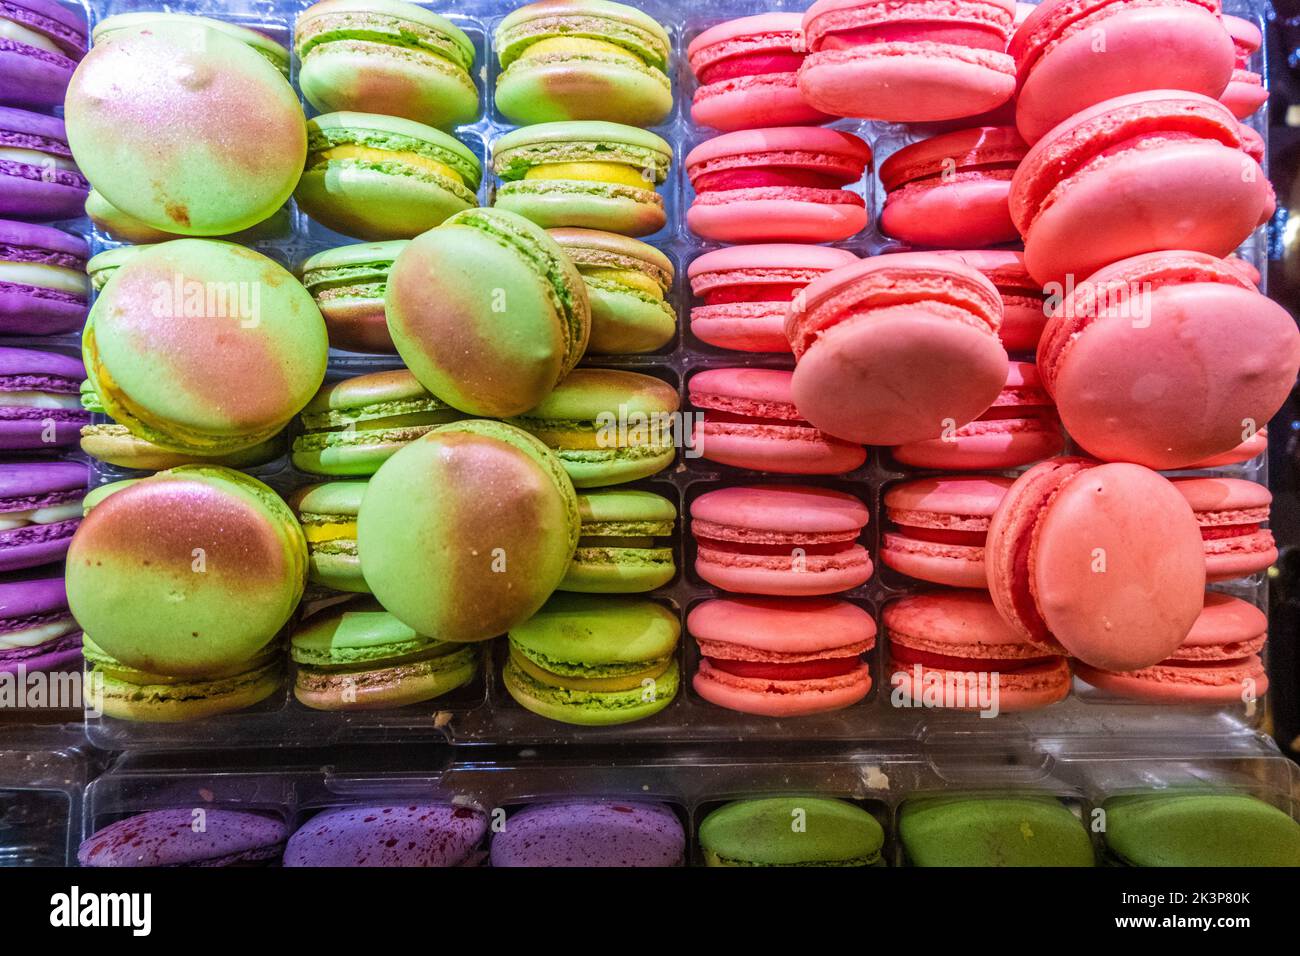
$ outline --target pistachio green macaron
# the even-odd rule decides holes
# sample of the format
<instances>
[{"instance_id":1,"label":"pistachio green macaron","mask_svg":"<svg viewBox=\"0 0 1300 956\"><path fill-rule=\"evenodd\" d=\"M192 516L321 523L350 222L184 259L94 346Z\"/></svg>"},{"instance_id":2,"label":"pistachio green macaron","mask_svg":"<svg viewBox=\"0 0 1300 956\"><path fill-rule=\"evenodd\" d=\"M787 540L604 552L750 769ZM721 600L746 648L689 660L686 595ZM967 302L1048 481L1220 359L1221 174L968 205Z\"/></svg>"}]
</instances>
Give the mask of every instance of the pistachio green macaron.
<instances>
[{"instance_id":1,"label":"pistachio green macaron","mask_svg":"<svg viewBox=\"0 0 1300 956\"><path fill-rule=\"evenodd\" d=\"M559 588L566 591L601 593L639 593L651 591L670 582L676 572L671 540L677 520L677 507L665 497L651 492L632 489L603 489L578 495L578 503L581 520L581 537L572 563Z\"/></svg>"},{"instance_id":2,"label":"pistachio green macaron","mask_svg":"<svg viewBox=\"0 0 1300 956\"><path fill-rule=\"evenodd\" d=\"M813 796L782 796L741 800L726 804L710 812L701 823L698 836L701 850L707 866L778 866L851 867L880 865L884 836L883 828L873 815L857 805L844 800Z\"/></svg>"}]
</instances>

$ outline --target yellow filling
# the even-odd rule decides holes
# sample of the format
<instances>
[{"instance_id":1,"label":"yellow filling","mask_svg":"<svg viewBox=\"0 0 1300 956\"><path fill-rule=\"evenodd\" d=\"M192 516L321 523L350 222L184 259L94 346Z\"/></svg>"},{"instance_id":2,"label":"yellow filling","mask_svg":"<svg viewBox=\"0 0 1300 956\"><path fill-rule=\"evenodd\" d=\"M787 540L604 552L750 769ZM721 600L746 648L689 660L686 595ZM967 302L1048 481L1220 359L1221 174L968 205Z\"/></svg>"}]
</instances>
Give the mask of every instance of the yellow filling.
<instances>
[{"instance_id":1,"label":"yellow filling","mask_svg":"<svg viewBox=\"0 0 1300 956\"><path fill-rule=\"evenodd\" d=\"M22 285L28 285L76 294L85 295L88 291L88 281L84 274L72 269L44 264L24 263L5 261L0 261L0 282L6 282Z\"/></svg>"},{"instance_id":2,"label":"yellow filling","mask_svg":"<svg viewBox=\"0 0 1300 956\"><path fill-rule=\"evenodd\" d=\"M357 535L357 522L353 520L348 522L332 522L321 524L303 524L303 530L308 543L317 543L341 540L355 540Z\"/></svg>"},{"instance_id":3,"label":"yellow filling","mask_svg":"<svg viewBox=\"0 0 1300 956\"><path fill-rule=\"evenodd\" d=\"M32 166L75 172L77 168L76 164L70 159L55 156L36 150L17 147L0 147L0 159Z\"/></svg>"},{"instance_id":4,"label":"yellow filling","mask_svg":"<svg viewBox=\"0 0 1300 956\"><path fill-rule=\"evenodd\" d=\"M389 162L396 161L415 166L426 172L437 174L463 184L463 179L454 169L418 153L402 151L389 151L351 144L346 144L332 147L321 152L320 157L328 161L337 160L356 160L366 162Z\"/></svg>"},{"instance_id":5,"label":"yellow filling","mask_svg":"<svg viewBox=\"0 0 1300 956\"><path fill-rule=\"evenodd\" d=\"M611 268L592 268L584 271L584 275L592 278L604 280L631 287L659 299L663 298L663 291L659 284L652 278L636 271Z\"/></svg>"},{"instance_id":6,"label":"yellow filling","mask_svg":"<svg viewBox=\"0 0 1300 956\"><path fill-rule=\"evenodd\" d=\"M0 19L0 38L8 39L49 52L66 56L60 48L50 39L44 35L28 29L12 21Z\"/></svg>"},{"instance_id":7,"label":"yellow filling","mask_svg":"<svg viewBox=\"0 0 1300 956\"><path fill-rule=\"evenodd\" d=\"M641 58L624 48L610 42L593 38L571 37L554 37L541 40L527 47L520 56L521 59L551 55L568 55L601 54L612 56L634 63L642 63Z\"/></svg>"},{"instance_id":8,"label":"yellow filling","mask_svg":"<svg viewBox=\"0 0 1300 956\"><path fill-rule=\"evenodd\" d=\"M512 647L510 653L512 661L529 676L548 686L565 689L607 692L630 690L640 688L645 680L656 680L669 669L671 659L648 667L644 670L616 677L598 678L563 677L551 673L541 668Z\"/></svg>"},{"instance_id":9,"label":"yellow filling","mask_svg":"<svg viewBox=\"0 0 1300 956\"><path fill-rule=\"evenodd\" d=\"M598 429L582 430L560 429L553 430L544 428L533 430L533 434L545 444L553 448L573 450L600 450L612 446L607 442L611 435L606 435L604 443L598 439Z\"/></svg>"},{"instance_id":10,"label":"yellow filling","mask_svg":"<svg viewBox=\"0 0 1300 956\"><path fill-rule=\"evenodd\" d=\"M642 170L624 163L610 162L561 162L539 164L526 171L525 179L573 180L599 182L621 185L644 189L653 189L653 181L648 179Z\"/></svg>"}]
</instances>

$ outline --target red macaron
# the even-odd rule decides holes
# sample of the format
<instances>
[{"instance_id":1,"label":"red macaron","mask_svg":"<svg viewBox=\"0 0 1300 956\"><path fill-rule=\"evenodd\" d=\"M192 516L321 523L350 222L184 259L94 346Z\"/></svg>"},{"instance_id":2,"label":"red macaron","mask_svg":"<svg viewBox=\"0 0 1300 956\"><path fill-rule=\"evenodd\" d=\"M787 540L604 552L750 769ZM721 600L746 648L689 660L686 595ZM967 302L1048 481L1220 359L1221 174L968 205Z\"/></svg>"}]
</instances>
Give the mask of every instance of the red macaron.
<instances>
[{"instance_id":1,"label":"red macaron","mask_svg":"<svg viewBox=\"0 0 1300 956\"><path fill-rule=\"evenodd\" d=\"M880 559L886 566L916 579L959 588L986 589L985 546L991 519L1012 484L1012 479L998 476L943 476L894 484L885 491L883 502L889 527L882 535Z\"/></svg>"},{"instance_id":2,"label":"red macaron","mask_svg":"<svg viewBox=\"0 0 1300 956\"><path fill-rule=\"evenodd\" d=\"M1222 581L1251 575L1264 571L1277 560L1278 552L1272 533L1261 525L1268 521L1272 497L1267 487L1252 481L1230 478L1203 477L1174 479L1173 484L1193 509L1204 543L1207 580Z\"/></svg>"}]
</instances>

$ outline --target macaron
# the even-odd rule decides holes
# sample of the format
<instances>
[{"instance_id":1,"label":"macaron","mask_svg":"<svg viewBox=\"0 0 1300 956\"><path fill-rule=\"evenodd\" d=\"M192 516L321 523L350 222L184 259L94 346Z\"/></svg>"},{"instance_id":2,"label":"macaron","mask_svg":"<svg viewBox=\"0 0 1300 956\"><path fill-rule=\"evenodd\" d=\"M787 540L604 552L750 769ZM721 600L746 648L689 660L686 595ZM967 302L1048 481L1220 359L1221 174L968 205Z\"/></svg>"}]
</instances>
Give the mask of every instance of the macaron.
<instances>
[{"instance_id":1,"label":"macaron","mask_svg":"<svg viewBox=\"0 0 1300 956\"><path fill-rule=\"evenodd\" d=\"M1210 469L1251 461L1268 452L1268 432L1266 426L1256 429L1248 427L1242 430L1247 436L1235 447L1227 451L1208 457L1188 466L1191 469Z\"/></svg>"},{"instance_id":2,"label":"macaron","mask_svg":"<svg viewBox=\"0 0 1300 956\"><path fill-rule=\"evenodd\" d=\"M523 216L544 227L582 227L641 237L660 231L667 223L663 197L654 190L666 181L673 153L670 144L656 134L624 124L593 120L541 123L517 129L502 136L493 144L493 169L502 182L496 190L494 206Z\"/></svg>"},{"instance_id":3,"label":"macaron","mask_svg":"<svg viewBox=\"0 0 1300 956\"><path fill-rule=\"evenodd\" d=\"M926 478L892 485L884 492L883 503L889 527L882 535L880 559L886 566L916 579L952 587L986 589L985 546L991 519L1013 481L1009 477L972 475Z\"/></svg>"},{"instance_id":4,"label":"macaron","mask_svg":"<svg viewBox=\"0 0 1300 956\"><path fill-rule=\"evenodd\" d=\"M469 805L408 802L359 806L344 806L324 810L307 820L289 839L284 849L283 862L284 867L449 867L475 865L481 856L480 847L488 829L488 817L480 810Z\"/></svg>"},{"instance_id":5,"label":"macaron","mask_svg":"<svg viewBox=\"0 0 1300 956\"><path fill-rule=\"evenodd\" d=\"M496 421L465 421L442 426L402 448L382 465L370 481L358 514L357 541L366 583L383 606L417 633L458 642L486 640L508 631L536 613L568 572L579 538L580 516L572 484L558 461L543 444L526 433Z\"/></svg>"},{"instance_id":6,"label":"macaron","mask_svg":"<svg viewBox=\"0 0 1300 956\"><path fill-rule=\"evenodd\" d=\"M1007 353L997 337L1002 318L1002 299L994 285L978 271L949 257L928 253L884 254L843 267L814 280L792 304L785 327L797 361L791 388L796 405L810 423L833 436L870 445L899 445L936 438L981 416L994 402L1008 381Z\"/></svg>"},{"instance_id":7,"label":"macaron","mask_svg":"<svg viewBox=\"0 0 1300 956\"><path fill-rule=\"evenodd\" d=\"M303 262L296 271L302 283L312 295L325 321L331 347L356 352L395 354L396 349L386 323L384 300L389 273L396 258L409 244L405 239L385 242L354 244L317 253Z\"/></svg>"},{"instance_id":8,"label":"macaron","mask_svg":"<svg viewBox=\"0 0 1300 956\"><path fill-rule=\"evenodd\" d=\"M61 575L54 577L35 577L0 580L0 674L14 674L20 672L55 671L81 667L81 630L68 608L64 582Z\"/></svg>"},{"instance_id":9,"label":"macaron","mask_svg":"<svg viewBox=\"0 0 1300 956\"><path fill-rule=\"evenodd\" d=\"M85 867L269 866L279 860L288 832L283 821L268 814L199 804L194 807L153 810L125 817L97 831L80 844L77 856L79 865Z\"/></svg>"},{"instance_id":10,"label":"macaron","mask_svg":"<svg viewBox=\"0 0 1300 956\"><path fill-rule=\"evenodd\" d=\"M776 796L733 801L711 811L700 824L698 835L699 848L707 866L781 867L798 866L840 867L880 865L885 832L872 814L849 801L815 796Z\"/></svg>"},{"instance_id":11,"label":"macaron","mask_svg":"<svg viewBox=\"0 0 1300 956\"><path fill-rule=\"evenodd\" d=\"M179 233L153 227L113 206L97 190L91 189L85 201L84 213L104 236L115 241L139 244L152 244L186 237ZM271 239L285 239L291 234L292 225L290 209L285 205L272 212L268 217L249 227L218 237L249 243Z\"/></svg>"},{"instance_id":12,"label":"macaron","mask_svg":"<svg viewBox=\"0 0 1300 956\"><path fill-rule=\"evenodd\" d=\"M1218 97L1233 113L1236 117L1243 120L1254 114L1268 100L1269 94L1264 85L1262 76L1251 69L1251 59L1262 47L1263 37L1259 27L1249 20L1225 14L1222 18L1223 25L1231 38L1234 49L1234 68L1226 88Z\"/></svg>"},{"instance_id":13,"label":"macaron","mask_svg":"<svg viewBox=\"0 0 1300 956\"><path fill-rule=\"evenodd\" d=\"M548 719L581 726L605 726L635 722L655 715L675 700L680 682L676 650L681 628L676 614L658 603L637 598L557 593L534 617L509 628L509 656L501 676L508 692L521 707Z\"/></svg>"},{"instance_id":14,"label":"macaron","mask_svg":"<svg viewBox=\"0 0 1300 956\"><path fill-rule=\"evenodd\" d=\"M699 237L722 242L826 242L850 238L867 227L869 216L863 195L844 188L859 183L872 160L871 148L852 133L818 127L775 127L726 133L699 144L685 157L686 170L695 194L685 217L689 228Z\"/></svg>"},{"instance_id":15,"label":"macaron","mask_svg":"<svg viewBox=\"0 0 1300 956\"><path fill-rule=\"evenodd\" d=\"M213 30L238 41L270 63L287 81L290 77L290 53L287 47L262 30L246 26L227 20L181 13L145 11L119 14L99 20L92 31L93 44L97 45L122 36L129 36L141 30L149 30L159 25L174 25L193 30Z\"/></svg>"},{"instance_id":16,"label":"macaron","mask_svg":"<svg viewBox=\"0 0 1300 956\"><path fill-rule=\"evenodd\" d=\"M862 500L844 492L813 486L775 484L725 487L702 494L691 503L691 532L696 544L695 572L707 583L730 592L778 596L816 596L851 590L870 580L873 568L869 553L859 540L870 516Z\"/></svg>"},{"instance_id":17,"label":"macaron","mask_svg":"<svg viewBox=\"0 0 1300 956\"><path fill-rule=\"evenodd\" d=\"M579 543L572 562L558 589L565 591L604 593L640 593L654 590L670 582L677 573L672 544L677 518L676 504L664 497L647 491L629 489L602 489L577 495L581 522Z\"/></svg>"},{"instance_id":18,"label":"macaron","mask_svg":"<svg viewBox=\"0 0 1300 956\"><path fill-rule=\"evenodd\" d=\"M1204 540L1207 579L1214 582L1249 576L1264 571L1278 559L1278 551L1272 532L1262 526L1269 518L1272 495L1266 486L1252 481L1233 478L1200 477L1174 479L1173 484L1192 508Z\"/></svg>"},{"instance_id":19,"label":"macaron","mask_svg":"<svg viewBox=\"0 0 1300 956\"><path fill-rule=\"evenodd\" d=\"M678 814L662 803L610 800L572 800L528 806L506 818L502 829L493 836L490 859L492 867L675 867L684 865L686 837Z\"/></svg>"},{"instance_id":20,"label":"macaron","mask_svg":"<svg viewBox=\"0 0 1300 956\"><path fill-rule=\"evenodd\" d=\"M369 589L362 573L357 545L357 518L367 485L365 481L339 481L302 486L287 499L302 528L308 549L308 578L312 583L338 591L367 593Z\"/></svg>"},{"instance_id":21,"label":"macaron","mask_svg":"<svg viewBox=\"0 0 1300 956\"><path fill-rule=\"evenodd\" d=\"M1102 459L1129 461L1159 469L1177 469L1230 451L1269 420L1287 398L1300 368L1300 332L1286 310L1258 292L1236 266L1202 253L1171 251L1138 255L1103 268L1066 294L1052 314L1038 348L1038 370L1068 433L1088 453ZM1222 323L1222 315L1233 315L1232 323Z\"/></svg>"},{"instance_id":22,"label":"macaron","mask_svg":"<svg viewBox=\"0 0 1300 956\"><path fill-rule=\"evenodd\" d=\"M510 422L537 437L552 450L577 488L592 488L634 481L650 476L670 466L676 457L675 435L678 419L679 398L676 389L661 379L645 374L620 370L583 368L575 370L538 405Z\"/></svg>"},{"instance_id":23,"label":"macaron","mask_svg":"<svg viewBox=\"0 0 1300 956\"><path fill-rule=\"evenodd\" d=\"M577 268L585 283L591 308L591 330L586 354L636 354L656 351L670 342L676 333L677 319L676 311L666 298L672 287L675 271L671 259L654 247L641 241L613 233L575 228L556 228L548 231Z\"/></svg>"},{"instance_id":24,"label":"macaron","mask_svg":"<svg viewBox=\"0 0 1300 956\"><path fill-rule=\"evenodd\" d=\"M81 237L43 226L0 220L0 335L50 335L80 330L89 307L89 283L86 276L89 248Z\"/></svg>"},{"instance_id":25,"label":"macaron","mask_svg":"<svg viewBox=\"0 0 1300 956\"><path fill-rule=\"evenodd\" d=\"M187 236L224 236L264 221L287 201L300 177L307 152L307 129L301 106L286 76L258 48L272 42L251 30L238 35L203 18L155 14L138 19L95 44L72 78L65 104L68 142L84 175L109 204L153 228ZM239 136L231 138L232 117L239 117Z\"/></svg>"},{"instance_id":26,"label":"macaron","mask_svg":"<svg viewBox=\"0 0 1300 956\"><path fill-rule=\"evenodd\" d=\"M878 170L887 197L879 220L882 231L887 235L917 246L971 248L1016 241L1019 237L1007 204L1013 172L1029 149L1013 127L978 127L943 134L908 145L890 155Z\"/></svg>"},{"instance_id":27,"label":"macaron","mask_svg":"<svg viewBox=\"0 0 1300 956\"><path fill-rule=\"evenodd\" d=\"M828 436L806 422L793 402L790 371L760 368L715 368L698 372L687 382L691 404L704 412L702 418L696 420L691 446L703 459L735 467L758 471L789 474L844 474L864 465L868 453L861 445Z\"/></svg>"},{"instance_id":28,"label":"macaron","mask_svg":"<svg viewBox=\"0 0 1300 956\"><path fill-rule=\"evenodd\" d=\"M155 245L129 259L113 273L92 308L81 343L87 374L107 413L133 435L171 451L211 457L260 445L280 431L311 398L323 381L328 353L326 327L310 294L278 262L243 246L211 240L186 239Z\"/></svg>"},{"instance_id":29,"label":"macaron","mask_svg":"<svg viewBox=\"0 0 1300 956\"><path fill-rule=\"evenodd\" d=\"M997 714L1038 709L1063 700L1070 693L1071 675L1067 658L1031 642L1005 622L986 592L972 589L952 589L909 595L886 605L881 619L889 645L891 701L896 706L933 706Z\"/></svg>"},{"instance_id":30,"label":"macaron","mask_svg":"<svg viewBox=\"0 0 1300 956\"><path fill-rule=\"evenodd\" d=\"M400 707L432 700L471 682L477 672L478 650L474 645L453 643L418 634L382 608L374 599L363 598L340 605L335 605L308 618L295 629L290 641L290 655L296 666L294 693L297 700L311 709L348 712Z\"/></svg>"},{"instance_id":31,"label":"macaron","mask_svg":"<svg viewBox=\"0 0 1300 956\"><path fill-rule=\"evenodd\" d=\"M1153 702L1177 705L1228 705L1257 700L1267 692L1269 679L1259 654L1267 641L1268 617L1250 602L1220 592L1206 591L1204 607L1183 643L1165 660L1145 668L1122 672L1102 670L1079 662L1075 668L1076 675L1091 685L1119 696Z\"/></svg>"},{"instance_id":32,"label":"macaron","mask_svg":"<svg viewBox=\"0 0 1300 956\"><path fill-rule=\"evenodd\" d=\"M885 0L817 0L803 15L803 30L809 55L799 71L798 85L807 103L832 115L901 122L936 121L970 116L994 109L1011 98L1016 88L1015 63L1006 52L1015 14L1014 0L964 0L936 6L915 0L901 4Z\"/></svg>"},{"instance_id":33,"label":"macaron","mask_svg":"<svg viewBox=\"0 0 1300 956\"><path fill-rule=\"evenodd\" d=\"M1300 823L1270 803L1244 793L1170 790L1129 794L1104 801L1106 848L1121 865L1148 867L1229 867L1300 866Z\"/></svg>"},{"instance_id":34,"label":"macaron","mask_svg":"<svg viewBox=\"0 0 1300 956\"><path fill-rule=\"evenodd\" d=\"M80 382L85 376L85 369L80 360L61 353L6 347L0 347L0 449L7 451L56 450L76 443L79 427L90 422L90 415L82 409L79 394Z\"/></svg>"},{"instance_id":35,"label":"macaron","mask_svg":"<svg viewBox=\"0 0 1300 956\"><path fill-rule=\"evenodd\" d=\"M1040 649L1067 654L1099 669L1130 670L1149 666L1167 658L1186 638L1203 606L1205 559L1199 526L1188 502L1167 479L1141 466L1126 463L1098 464L1087 459L1064 457L1042 462L1022 474L1008 490L991 521L986 544L986 568L990 594L1000 614L1015 633Z\"/></svg>"},{"instance_id":36,"label":"macaron","mask_svg":"<svg viewBox=\"0 0 1300 956\"><path fill-rule=\"evenodd\" d=\"M89 183L73 159L63 120L19 109L0 107L0 218L42 222L78 218L89 193Z\"/></svg>"},{"instance_id":37,"label":"macaron","mask_svg":"<svg viewBox=\"0 0 1300 956\"><path fill-rule=\"evenodd\" d=\"M451 21L415 4L396 0L320 0L297 16L293 43L300 63L298 82L306 100L320 112L347 111L388 114L446 129L478 118L479 95L472 76L475 54L472 40Z\"/></svg>"},{"instance_id":38,"label":"macaron","mask_svg":"<svg viewBox=\"0 0 1300 956\"><path fill-rule=\"evenodd\" d=\"M694 606L687 618L687 629L699 645L700 661L692 682L696 694L712 704L743 713L774 717L800 716L842 709L863 700L872 686L870 666L861 657L876 645L876 625L869 612L847 601L819 598L754 598L711 599Z\"/></svg>"},{"instance_id":39,"label":"macaron","mask_svg":"<svg viewBox=\"0 0 1300 956\"><path fill-rule=\"evenodd\" d=\"M501 68L496 81L496 106L512 124L525 125L568 120L609 121L642 127L657 125L669 115L674 101L668 72L672 41L661 23L635 7L606 0L543 0L513 9L497 26L493 40Z\"/></svg>"},{"instance_id":40,"label":"macaron","mask_svg":"<svg viewBox=\"0 0 1300 956\"><path fill-rule=\"evenodd\" d=\"M1025 266L1023 253L1017 250L966 250L949 253L979 271L994 284L1003 300L1003 320L998 335L1009 353L1033 352L1036 348L1047 320L1046 309L1046 296L1041 285L1032 278Z\"/></svg>"},{"instance_id":41,"label":"macaron","mask_svg":"<svg viewBox=\"0 0 1300 956\"><path fill-rule=\"evenodd\" d=\"M301 210L321 225L348 236L369 241L409 239L437 226L456 213L476 206L482 170L479 158L457 139L433 127L404 118L371 113L333 112L309 120L306 167L293 193Z\"/></svg>"},{"instance_id":42,"label":"macaron","mask_svg":"<svg viewBox=\"0 0 1300 956\"><path fill-rule=\"evenodd\" d=\"M958 471L1011 469L1059 454L1064 448L1064 438L1052 399L1043 387L1033 362L1009 362L1006 385L991 406L974 421L945 433L940 437L894 447L891 453L898 462L916 468Z\"/></svg>"},{"instance_id":43,"label":"macaron","mask_svg":"<svg viewBox=\"0 0 1300 956\"><path fill-rule=\"evenodd\" d=\"M61 105L69 82L78 62L85 54L88 44L88 31L84 14L79 7L74 9L52 0L9 0L0 11L0 104L47 110Z\"/></svg>"},{"instance_id":44,"label":"macaron","mask_svg":"<svg viewBox=\"0 0 1300 956\"><path fill-rule=\"evenodd\" d=\"M1194 250L1221 257L1233 251L1275 211L1274 191L1257 163L1244 152L1239 123L1226 107L1207 96L1174 90L1153 90L1105 100L1070 116L1036 142L1014 172L1009 202L1011 217L1024 240L1026 267L1039 283L1063 283L1072 274L1076 283L1115 260L1159 250Z\"/></svg>"},{"instance_id":45,"label":"macaron","mask_svg":"<svg viewBox=\"0 0 1300 956\"><path fill-rule=\"evenodd\" d=\"M791 302L810 281L832 270L857 261L858 257L846 249L800 244L759 244L713 250L697 257L688 268L688 278L699 304L691 309L690 323L692 334L702 342L720 348L749 352L790 352L791 347L784 330L785 316Z\"/></svg>"},{"instance_id":46,"label":"macaron","mask_svg":"<svg viewBox=\"0 0 1300 956\"><path fill-rule=\"evenodd\" d=\"M1095 867L1095 854L1088 831L1079 817L1056 797L1026 793L1009 793L996 795L946 795L915 797L904 802L899 813L898 835L908 864L920 867Z\"/></svg>"},{"instance_id":47,"label":"macaron","mask_svg":"<svg viewBox=\"0 0 1300 956\"><path fill-rule=\"evenodd\" d=\"M429 393L407 369L398 369L364 374L323 385L303 409L300 418L302 432L293 440L292 459L295 467L308 473L337 476L369 476L399 449L443 424L462 419L463 415Z\"/></svg>"},{"instance_id":48,"label":"macaron","mask_svg":"<svg viewBox=\"0 0 1300 956\"><path fill-rule=\"evenodd\" d=\"M25 461L21 462L0 462L0 573L62 561L82 517L82 499L90 481L89 469L83 463L70 461Z\"/></svg>"},{"instance_id":49,"label":"macaron","mask_svg":"<svg viewBox=\"0 0 1300 956\"><path fill-rule=\"evenodd\" d=\"M1032 143L1066 119L1107 98L1154 89L1186 90L1212 97L1220 96L1233 74L1234 47L1219 19L1219 0L1174 0L1154 6L1134 0L1044 0L1026 19L1012 38L1008 51L1015 60L1017 80L1016 123L1025 139ZM1097 36L1105 37L1104 50L1098 55ZM1079 76L1088 76L1087 83L1079 83Z\"/></svg>"},{"instance_id":50,"label":"macaron","mask_svg":"<svg viewBox=\"0 0 1300 956\"><path fill-rule=\"evenodd\" d=\"M771 12L722 22L701 32L688 44L687 58L698 85L692 98L691 117L697 124L725 131L773 126L821 124L833 118L807 104L797 87L797 73L805 58L800 12Z\"/></svg>"},{"instance_id":51,"label":"macaron","mask_svg":"<svg viewBox=\"0 0 1300 956\"><path fill-rule=\"evenodd\" d=\"M539 227L522 217L501 209L475 209L456 214L440 227L423 234L399 254L390 271L384 300L388 326L398 353L419 382L437 398L468 414L497 417L519 414L539 404L574 367L588 344L591 311L584 281L561 247Z\"/></svg>"},{"instance_id":52,"label":"macaron","mask_svg":"<svg viewBox=\"0 0 1300 956\"><path fill-rule=\"evenodd\" d=\"M131 670L175 678L223 678L267 648L298 605L306 583L307 546L293 512L269 486L241 472L214 466L186 466L115 486L95 497L69 548L67 570L68 604L96 648Z\"/></svg>"}]
</instances>

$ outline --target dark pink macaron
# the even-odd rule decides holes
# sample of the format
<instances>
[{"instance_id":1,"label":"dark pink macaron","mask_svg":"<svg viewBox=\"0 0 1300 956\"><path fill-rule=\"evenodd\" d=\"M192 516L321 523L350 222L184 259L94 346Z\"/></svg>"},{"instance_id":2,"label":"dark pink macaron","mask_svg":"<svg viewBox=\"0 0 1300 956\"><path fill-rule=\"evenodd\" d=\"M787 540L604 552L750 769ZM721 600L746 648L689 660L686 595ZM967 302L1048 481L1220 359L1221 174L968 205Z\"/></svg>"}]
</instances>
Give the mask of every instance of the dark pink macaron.
<instances>
[{"instance_id":1,"label":"dark pink macaron","mask_svg":"<svg viewBox=\"0 0 1300 956\"><path fill-rule=\"evenodd\" d=\"M80 428L90 422L90 414L83 409L80 400L80 386L85 377L84 366L79 359L59 353L27 349L0 347L0 450L54 450L75 444L79 440Z\"/></svg>"},{"instance_id":2,"label":"dark pink macaron","mask_svg":"<svg viewBox=\"0 0 1300 956\"><path fill-rule=\"evenodd\" d=\"M26 461L0 463L0 572L40 566L63 559L82 516L82 501L88 485L89 473L87 466L81 462L65 461L53 462Z\"/></svg>"},{"instance_id":3,"label":"dark pink macaron","mask_svg":"<svg viewBox=\"0 0 1300 956\"><path fill-rule=\"evenodd\" d=\"M1012 479L999 476L944 476L899 483L888 488L883 499L888 528L883 534L879 559L887 566L913 578L952 587L986 589L985 546L991 519L1012 483Z\"/></svg>"},{"instance_id":4,"label":"dark pink macaron","mask_svg":"<svg viewBox=\"0 0 1300 956\"><path fill-rule=\"evenodd\" d=\"M84 323L88 309L90 284L85 272L90 249L83 238L49 227L0 219L0 334L23 335L44 335L78 331Z\"/></svg>"},{"instance_id":5,"label":"dark pink macaron","mask_svg":"<svg viewBox=\"0 0 1300 956\"><path fill-rule=\"evenodd\" d=\"M62 670L81 666L81 630L69 611L63 575L53 577L34 577L0 581L0 673L14 673L21 667L28 672Z\"/></svg>"},{"instance_id":6,"label":"dark pink macaron","mask_svg":"<svg viewBox=\"0 0 1300 956\"><path fill-rule=\"evenodd\" d=\"M226 809L197 802L195 807L153 810L119 820L99 830L83 842L78 851L78 863L85 867L154 867L199 866L205 867L271 865L279 859L288 829L282 820L262 813Z\"/></svg>"},{"instance_id":7,"label":"dark pink macaron","mask_svg":"<svg viewBox=\"0 0 1300 956\"><path fill-rule=\"evenodd\" d=\"M979 271L994 284L1003 299L1003 320L998 334L1008 353L1032 353L1036 348L1047 320L1046 309L1046 296L1041 285L1032 278L1025 266L1023 252L1010 250L963 250L943 253L955 257Z\"/></svg>"},{"instance_id":8,"label":"dark pink macaron","mask_svg":"<svg viewBox=\"0 0 1300 956\"><path fill-rule=\"evenodd\" d=\"M284 851L283 862L286 867L446 867L476 862L477 852L487 831L487 816L475 807L446 804L395 803L383 805L346 806L328 809L310 818L289 839Z\"/></svg>"},{"instance_id":9,"label":"dark pink macaron","mask_svg":"<svg viewBox=\"0 0 1300 956\"><path fill-rule=\"evenodd\" d=\"M1173 484L1191 506L1204 539L1207 580L1222 581L1252 575L1265 570L1277 560L1278 552L1272 533L1262 525L1268 521L1272 497L1267 487L1252 481L1232 478L1203 477L1174 479Z\"/></svg>"},{"instance_id":10,"label":"dark pink macaron","mask_svg":"<svg viewBox=\"0 0 1300 956\"><path fill-rule=\"evenodd\" d=\"M73 160L63 120L23 110L0 107L0 149L15 151L0 158L0 218L45 222L81 217L90 189L89 184Z\"/></svg>"}]
</instances>

